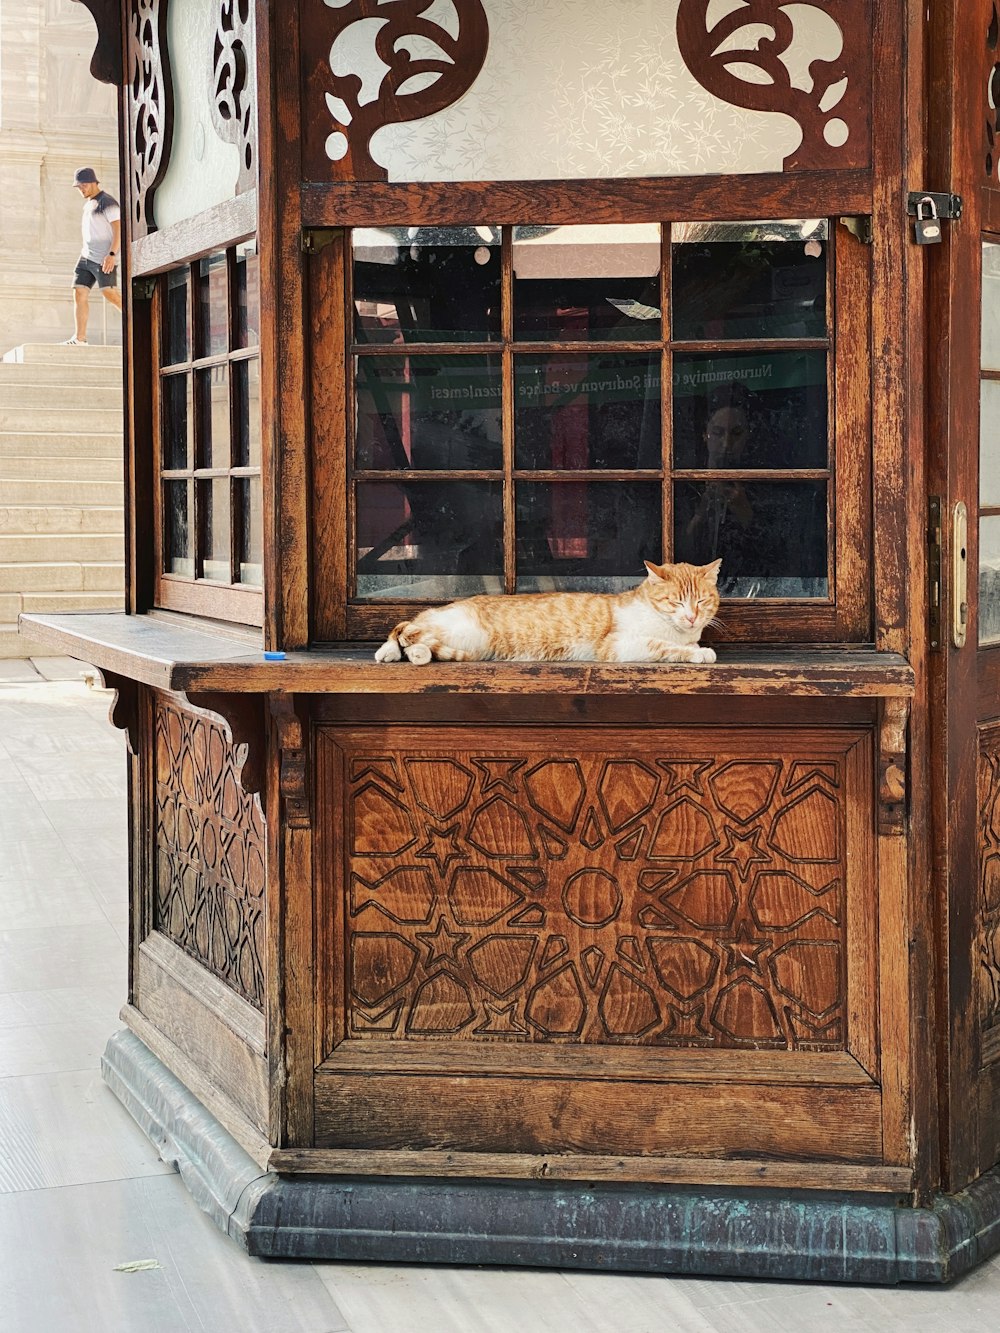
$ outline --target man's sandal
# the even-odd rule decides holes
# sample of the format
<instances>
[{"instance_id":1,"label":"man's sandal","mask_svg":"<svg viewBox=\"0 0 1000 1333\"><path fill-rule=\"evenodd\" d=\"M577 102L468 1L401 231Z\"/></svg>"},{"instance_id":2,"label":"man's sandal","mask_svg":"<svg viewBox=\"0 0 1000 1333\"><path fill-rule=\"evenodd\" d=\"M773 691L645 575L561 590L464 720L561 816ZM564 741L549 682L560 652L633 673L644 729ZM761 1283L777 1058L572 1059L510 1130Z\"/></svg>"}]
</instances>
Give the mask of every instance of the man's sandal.
<instances>
[{"instance_id":1,"label":"man's sandal","mask_svg":"<svg viewBox=\"0 0 1000 1333\"><path fill-rule=\"evenodd\" d=\"M78 339L75 336L63 341L60 345L79 345L84 346L89 345L86 340Z\"/></svg>"}]
</instances>

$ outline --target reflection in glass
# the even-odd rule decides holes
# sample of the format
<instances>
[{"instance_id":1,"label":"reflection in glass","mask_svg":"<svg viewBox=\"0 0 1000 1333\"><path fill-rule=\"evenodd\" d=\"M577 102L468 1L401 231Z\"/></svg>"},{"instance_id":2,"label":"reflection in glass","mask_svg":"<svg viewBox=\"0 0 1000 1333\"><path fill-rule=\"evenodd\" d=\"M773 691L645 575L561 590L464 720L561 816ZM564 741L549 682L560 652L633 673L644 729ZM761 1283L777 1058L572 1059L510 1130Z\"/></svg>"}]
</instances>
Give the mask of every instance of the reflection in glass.
<instances>
[{"instance_id":1,"label":"reflection in glass","mask_svg":"<svg viewBox=\"0 0 1000 1333\"><path fill-rule=\"evenodd\" d=\"M979 501L981 506L1000 506L1000 381L982 380L980 384L980 472Z\"/></svg>"},{"instance_id":2,"label":"reflection in glass","mask_svg":"<svg viewBox=\"0 0 1000 1333\"><path fill-rule=\"evenodd\" d=\"M165 329L163 359L164 365L186 362L190 357L191 336L190 321L190 306L188 298L189 269L185 267L166 274L165 307Z\"/></svg>"},{"instance_id":3,"label":"reflection in glass","mask_svg":"<svg viewBox=\"0 0 1000 1333\"><path fill-rule=\"evenodd\" d=\"M674 355L673 366L674 463L677 468L782 468L827 467L828 455L826 354L823 350L766 351L719 355Z\"/></svg>"},{"instance_id":4,"label":"reflection in glass","mask_svg":"<svg viewBox=\"0 0 1000 1333\"><path fill-rule=\"evenodd\" d=\"M202 564L202 578L229 583L231 548L229 478L214 478L198 481L198 507L200 531L200 552Z\"/></svg>"},{"instance_id":5,"label":"reflection in glass","mask_svg":"<svg viewBox=\"0 0 1000 1333\"><path fill-rule=\"evenodd\" d=\"M235 484L239 505L239 527L238 542L239 582L244 585L261 586L263 581L262 572L263 546L262 515L262 488L260 477L245 477L236 479Z\"/></svg>"},{"instance_id":6,"label":"reflection in glass","mask_svg":"<svg viewBox=\"0 0 1000 1333\"><path fill-rule=\"evenodd\" d=\"M228 286L228 271L226 251L219 251L200 260L197 267L196 294L197 357L221 355L227 351L229 345Z\"/></svg>"},{"instance_id":7,"label":"reflection in glass","mask_svg":"<svg viewBox=\"0 0 1000 1333\"><path fill-rule=\"evenodd\" d=\"M190 541L188 507L188 493L189 483L185 481L168 481L163 483L163 521L164 535L163 548L165 572L193 578L194 568Z\"/></svg>"},{"instance_id":8,"label":"reflection in glass","mask_svg":"<svg viewBox=\"0 0 1000 1333\"><path fill-rule=\"evenodd\" d=\"M359 468L383 470L498 469L502 466L500 361L497 357L476 356L430 357L391 357L358 357L356 363L356 463Z\"/></svg>"},{"instance_id":9,"label":"reflection in glass","mask_svg":"<svg viewBox=\"0 0 1000 1333\"><path fill-rule=\"evenodd\" d=\"M198 466L206 468L228 468L230 464L230 418L228 365L217 365L196 373L196 387L198 410Z\"/></svg>"},{"instance_id":10,"label":"reflection in glass","mask_svg":"<svg viewBox=\"0 0 1000 1333\"><path fill-rule=\"evenodd\" d=\"M558 353L515 358L515 466L521 469L576 470L592 468L657 468L661 467L660 358L658 353L618 354L600 352L588 354Z\"/></svg>"},{"instance_id":11,"label":"reflection in glass","mask_svg":"<svg viewBox=\"0 0 1000 1333\"><path fill-rule=\"evenodd\" d=\"M674 559L700 565L722 557L719 585L722 596L784 598L823 597L827 596L827 507L825 482L749 482L737 481L680 482L675 487L674 522Z\"/></svg>"},{"instance_id":12,"label":"reflection in glass","mask_svg":"<svg viewBox=\"0 0 1000 1333\"><path fill-rule=\"evenodd\" d=\"M358 229L353 232L355 339L362 343L459 342L489 341L500 337L500 228L482 226L461 228L402 228Z\"/></svg>"},{"instance_id":13,"label":"reflection in glass","mask_svg":"<svg viewBox=\"0 0 1000 1333\"><path fill-rule=\"evenodd\" d=\"M1000 242L984 242L982 246L982 316L981 369L1000 371Z\"/></svg>"},{"instance_id":14,"label":"reflection in glass","mask_svg":"<svg viewBox=\"0 0 1000 1333\"><path fill-rule=\"evenodd\" d=\"M250 466L259 468L261 461L261 451L260 367L257 358L231 363L232 387L235 419L234 466L241 467Z\"/></svg>"},{"instance_id":15,"label":"reflection in glass","mask_svg":"<svg viewBox=\"0 0 1000 1333\"><path fill-rule=\"evenodd\" d=\"M161 381L162 391L162 437L163 469L168 470L180 470L192 467L193 411L191 397L191 378L189 374L182 373L163 377Z\"/></svg>"},{"instance_id":16,"label":"reflection in glass","mask_svg":"<svg viewBox=\"0 0 1000 1333\"><path fill-rule=\"evenodd\" d=\"M443 481L406 483L368 482L357 485L357 594L367 598L445 599L485 592L498 593L503 591L502 488L499 483Z\"/></svg>"},{"instance_id":17,"label":"reflection in glass","mask_svg":"<svg viewBox=\"0 0 1000 1333\"><path fill-rule=\"evenodd\" d=\"M826 333L826 226L816 220L801 223L683 224L675 229L672 250L672 335L677 341L767 337L774 338L824 337Z\"/></svg>"},{"instance_id":18,"label":"reflection in glass","mask_svg":"<svg viewBox=\"0 0 1000 1333\"><path fill-rule=\"evenodd\" d=\"M661 491L659 482L558 482L519 483L516 488L517 548L517 592L560 590L615 591L636 585L645 575L643 560L661 560Z\"/></svg>"},{"instance_id":19,"label":"reflection in glass","mask_svg":"<svg viewBox=\"0 0 1000 1333\"><path fill-rule=\"evenodd\" d=\"M656 223L618 226L578 225L554 227L530 226L513 228L514 334L518 340L644 340L660 338L660 229Z\"/></svg>"},{"instance_id":20,"label":"reflection in glass","mask_svg":"<svg viewBox=\"0 0 1000 1333\"><path fill-rule=\"evenodd\" d=\"M979 524L979 609L978 614L979 632L979 643L983 645L1000 643L1000 516L983 516Z\"/></svg>"},{"instance_id":21,"label":"reflection in glass","mask_svg":"<svg viewBox=\"0 0 1000 1333\"><path fill-rule=\"evenodd\" d=\"M259 261L255 242L250 241L236 248L235 265L234 348L245 348L259 345L260 309L259 276Z\"/></svg>"}]
</instances>

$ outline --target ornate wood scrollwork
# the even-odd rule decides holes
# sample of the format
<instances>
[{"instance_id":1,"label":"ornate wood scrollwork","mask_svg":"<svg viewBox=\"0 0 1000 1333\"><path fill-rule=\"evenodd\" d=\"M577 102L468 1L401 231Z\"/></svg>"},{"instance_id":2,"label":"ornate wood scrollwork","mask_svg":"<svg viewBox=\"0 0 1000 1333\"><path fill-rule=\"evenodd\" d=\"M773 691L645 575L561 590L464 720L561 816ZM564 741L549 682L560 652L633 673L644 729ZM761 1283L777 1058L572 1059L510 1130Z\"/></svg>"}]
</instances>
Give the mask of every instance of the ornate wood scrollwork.
<instances>
[{"instance_id":1,"label":"ornate wood scrollwork","mask_svg":"<svg viewBox=\"0 0 1000 1333\"><path fill-rule=\"evenodd\" d=\"M782 162L785 170L867 166L870 155L871 29L870 0L808 0L790 7L786 0L748 0L709 27L708 14L712 0L680 0L677 19L678 44L684 62L701 86L724 102L756 111L785 113L794 119L802 131L801 144ZM796 30L803 17L788 11L812 10L839 28L841 47L836 57L805 59L800 50L805 37ZM732 39L745 32L744 45L734 44ZM774 35L760 37L761 26Z\"/></svg>"},{"instance_id":2,"label":"ornate wood scrollwork","mask_svg":"<svg viewBox=\"0 0 1000 1333\"><path fill-rule=\"evenodd\" d=\"M880 712L879 737L879 831L883 834L901 836L905 831L907 795L907 727L909 715L909 702L904 699L887 699L882 701Z\"/></svg>"},{"instance_id":3,"label":"ornate wood scrollwork","mask_svg":"<svg viewBox=\"0 0 1000 1333\"><path fill-rule=\"evenodd\" d=\"M996 186L1000 177L1000 151L997 146L1000 135L1000 12L994 2L986 37L986 43L989 65L987 77L984 157L985 175Z\"/></svg>"},{"instance_id":4,"label":"ornate wood scrollwork","mask_svg":"<svg viewBox=\"0 0 1000 1333\"><path fill-rule=\"evenodd\" d=\"M153 199L156 187L164 175L169 158L172 129L173 104L166 37L166 0L131 0L129 12L128 44L129 117L130 127L130 173L132 221L131 233L133 240L154 230Z\"/></svg>"},{"instance_id":5,"label":"ornate wood scrollwork","mask_svg":"<svg viewBox=\"0 0 1000 1333\"><path fill-rule=\"evenodd\" d=\"M256 94L251 0L222 0L213 51L212 90L211 107L214 127L223 141L235 143L240 151L240 171L237 183L237 194L255 186L257 173Z\"/></svg>"},{"instance_id":6,"label":"ornate wood scrollwork","mask_svg":"<svg viewBox=\"0 0 1000 1333\"><path fill-rule=\"evenodd\" d=\"M91 14L97 27L98 40L90 65L90 73L98 81L117 86L121 84L123 76L121 52L121 13L119 0L75 0L82 3Z\"/></svg>"},{"instance_id":7,"label":"ornate wood scrollwork","mask_svg":"<svg viewBox=\"0 0 1000 1333\"><path fill-rule=\"evenodd\" d=\"M286 695L271 695L270 707L276 725L280 757L279 785L284 807L284 821L291 828L310 828L311 816L306 725L292 698Z\"/></svg>"},{"instance_id":8,"label":"ornate wood scrollwork","mask_svg":"<svg viewBox=\"0 0 1000 1333\"><path fill-rule=\"evenodd\" d=\"M331 162L338 178L361 180L386 180L389 173L370 156L369 143L375 132L385 125L425 118L453 104L473 85L485 62L489 41L489 27L482 0L452 0L457 25L426 17L427 0L396 0L390 7L375 0L329 0L309 7L303 21L303 51L321 68L307 70L307 96L313 104L322 97L333 121L317 134L315 104L308 109L313 151L309 153L311 171L328 176ZM359 44L371 39L374 24L373 49L359 55ZM327 55L322 63L315 59L320 50Z\"/></svg>"}]
</instances>

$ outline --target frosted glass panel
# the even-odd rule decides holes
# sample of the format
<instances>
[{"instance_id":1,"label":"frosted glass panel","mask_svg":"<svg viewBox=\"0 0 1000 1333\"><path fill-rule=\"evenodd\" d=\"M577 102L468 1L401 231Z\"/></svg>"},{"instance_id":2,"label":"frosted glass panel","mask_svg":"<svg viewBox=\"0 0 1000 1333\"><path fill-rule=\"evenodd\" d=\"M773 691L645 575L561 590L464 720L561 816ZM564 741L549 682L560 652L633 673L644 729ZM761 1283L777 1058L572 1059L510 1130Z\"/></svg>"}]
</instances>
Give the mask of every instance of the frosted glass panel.
<instances>
[{"instance_id":1,"label":"frosted glass panel","mask_svg":"<svg viewBox=\"0 0 1000 1333\"><path fill-rule=\"evenodd\" d=\"M678 0L511 0L483 0L489 24L489 46L483 68L468 91L448 107L422 119L381 126L369 141L372 158L396 181L543 179L781 171L783 159L798 147L802 131L790 116L776 112L753 112L729 105L702 89L679 56L676 34ZM815 59L836 59L843 47L839 31L828 15L811 6L795 5L796 39L788 68L796 87L812 88L807 66ZM374 35L357 25L340 36L333 54L337 73L357 72L371 98L377 93L386 68L375 52ZM332 134L327 152L335 158L346 150L346 139ZM449 24L450 5L439 5L442 26ZM720 13L737 6L724 0Z\"/></svg>"},{"instance_id":2,"label":"frosted glass panel","mask_svg":"<svg viewBox=\"0 0 1000 1333\"><path fill-rule=\"evenodd\" d=\"M1000 244L986 241L982 248L982 327L981 368L989 370L1000 370Z\"/></svg>"},{"instance_id":3,"label":"frosted glass panel","mask_svg":"<svg viewBox=\"0 0 1000 1333\"><path fill-rule=\"evenodd\" d=\"M1000 506L1000 381L982 380L981 385L980 434L980 506Z\"/></svg>"},{"instance_id":4,"label":"frosted glass panel","mask_svg":"<svg viewBox=\"0 0 1000 1333\"><path fill-rule=\"evenodd\" d=\"M214 129L210 99L213 94L213 53L221 6L208 0L170 0L167 10L167 38L173 93L174 119L169 166L154 196L154 212L158 228L190 217L235 196L240 167L240 149L235 143L224 142Z\"/></svg>"},{"instance_id":5,"label":"frosted glass panel","mask_svg":"<svg viewBox=\"0 0 1000 1333\"><path fill-rule=\"evenodd\" d=\"M979 644L1000 644L1000 516L981 518L979 537Z\"/></svg>"}]
</instances>

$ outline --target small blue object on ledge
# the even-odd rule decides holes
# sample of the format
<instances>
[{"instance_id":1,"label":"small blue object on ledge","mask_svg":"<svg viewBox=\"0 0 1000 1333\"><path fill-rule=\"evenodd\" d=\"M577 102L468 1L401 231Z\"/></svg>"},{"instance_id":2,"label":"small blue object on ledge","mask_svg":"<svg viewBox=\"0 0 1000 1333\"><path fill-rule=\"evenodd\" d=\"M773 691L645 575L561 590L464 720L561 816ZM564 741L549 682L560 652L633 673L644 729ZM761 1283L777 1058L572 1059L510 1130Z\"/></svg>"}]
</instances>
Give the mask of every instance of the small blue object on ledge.
<instances>
[{"instance_id":1,"label":"small blue object on ledge","mask_svg":"<svg viewBox=\"0 0 1000 1333\"><path fill-rule=\"evenodd\" d=\"M281 651L265 651L263 655L265 661L280 661L285 660L286 656L285 652Z\"/></svg>"}]
</instances>

